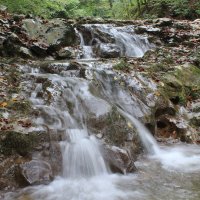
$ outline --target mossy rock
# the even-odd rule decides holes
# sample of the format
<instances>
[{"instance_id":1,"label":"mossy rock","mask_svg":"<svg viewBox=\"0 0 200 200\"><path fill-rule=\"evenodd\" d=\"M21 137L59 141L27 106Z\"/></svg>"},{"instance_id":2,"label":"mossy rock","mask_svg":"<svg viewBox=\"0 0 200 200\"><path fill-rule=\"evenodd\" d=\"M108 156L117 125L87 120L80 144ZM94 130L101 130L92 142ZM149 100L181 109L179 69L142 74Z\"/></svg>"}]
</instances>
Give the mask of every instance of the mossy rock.
<instances>
[{"instance_id":1,"label":"mossy rock","mask_svg":"<svg viewBox=\"0 0 200 200\"><path fill-rule=\"evenodd\" d=\"M29 101L13 101L11 102L10 102L7 108L11 110L19 111L20 112L24 114L28 114L31 110L31 105Z\"/></svg>"},{"instance_id":2,"label":"mossy rock","mask_svg":"<svg viewBox=\"0 0 200 200\"><path fill-rule=\"evenodd\" d=\"M121 71L128 70L130 68L130 64L124 59L121 59L119 63L115 64L113 67L113 69L118 70L123 70Z\"/></svg>"},{"instance_id":3,"label":"mossy rock","mask_svg":"<svg viewBox=\"0 0 200 200\"><path fill-rule=\"evenodd\" d=\"M159 87L159 91L163 97L167 99L171 99L175 98L179 99L179 104L184 105L186 104L188 100L195 100L199 98L200 98L200 70L195 66L191 65L186 67L180 66L178 66L174 71L164 74L162 78L161 76L161 80L164 84L164 87Z\"/></svg>"},{"instance_id":4,"label":"mossy rock","mask_svg":"<svg viewBox=\"0 0 200 200\"><path fill-rule=\"evenodd\" d=\"M9 131L5 131L7 132L2 132L1 135L3 139L0 140L0 150L3 154L8 155L12 154L14 152L18 153L20 155L24 156L28 154L32 149L34 145L35 138L34 135L30 134L24 134L19 132Z\"/></svg>"},{"instance_id":5,"label":"mossy rock","mask_svg":"<svg viewBox=\"0 0 200 200\"><path fill-rule=\"evenodd\" d=\"M190 121L191 124L197 127L200 127L200 116L196 117L193 117Z\"/></svg>"}]
</instances>

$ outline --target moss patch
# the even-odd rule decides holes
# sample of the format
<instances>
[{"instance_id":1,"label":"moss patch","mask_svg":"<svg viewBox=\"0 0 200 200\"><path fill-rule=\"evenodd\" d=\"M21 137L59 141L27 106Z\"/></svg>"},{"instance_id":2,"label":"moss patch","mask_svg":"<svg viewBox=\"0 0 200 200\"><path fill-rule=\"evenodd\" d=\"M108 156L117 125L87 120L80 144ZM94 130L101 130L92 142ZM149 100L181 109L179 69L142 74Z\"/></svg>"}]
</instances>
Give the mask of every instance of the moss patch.
<instances>
[{"instance_id":1,"label":"moss patch","mask_svg":"<svg viewBox=\"0 0 200 200\"><path fill-rule=\"evenodd\" d=\"M24 114L28 114L30 112L31 108L31 106L30 101L26 101L28 100L24 101L16 101L16 102L14 101L10 102L7 108L13 110L18 111Z\"/></svg>"},{"instance_id":2,"label":"moss patch","mask_svg":"<svg viewBox=\"0 0 200 200\"><path fill-rule=\"evenodd\" d=\"M194 66L191 65L187 67L179 67L172 72L165 74L161 77L159 77L164 84L164 87L159 87L159 91L164 98L168 99L178 97L179 101L179 104L184 105L189 101L194 100L200 98L200 69Z\"/></svg>"},{"instance_id":3,"label":"moss patch","mask_svg":"<svg viewBox=\"0 0 200 200\"><path fill-rule=\"evenodd\" d=\"M113 69L118 70L126 71L129 70L130 66L130 64L125 60L127 59L121 59L119 63L115 64L113 67Z\"/></svg>"},{"instance_id":4,"label":"moss patch","mask_svg":"<svg viewBox=\"0 0 200 200\"><path fill-rule=\"evenodd\" d=\"M0 141L0 150L2 154L8 155L12 154L14 152L18 153L20 155L24 156L28 154L32 149L36 142L36 136L33 134L25 134L13 131L5 131L7 132L2 132L1 135L2 139Z\"/></svg>"}]
</instances>

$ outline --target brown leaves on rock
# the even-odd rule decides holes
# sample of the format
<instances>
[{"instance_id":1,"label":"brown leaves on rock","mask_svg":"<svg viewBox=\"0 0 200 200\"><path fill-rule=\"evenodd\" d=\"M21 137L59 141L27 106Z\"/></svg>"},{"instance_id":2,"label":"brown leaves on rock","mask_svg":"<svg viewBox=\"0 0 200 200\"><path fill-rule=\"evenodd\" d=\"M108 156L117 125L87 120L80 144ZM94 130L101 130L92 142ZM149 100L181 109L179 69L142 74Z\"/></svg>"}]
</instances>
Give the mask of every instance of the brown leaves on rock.
<instances>
[{"instance_id":1,"label":"brown leaves on rock","mask_svg":"<svg viewBox=\"0 0 200 200\"><path fill-rule=\"evenodd\" d=\"M19 119L18 124L25 128L30 128L32 124L29 120L22 121L24 120L20 120Z\"/></svg>"},{"instance_id":2,"label":"brown leaves on rock","mask_svg":"<svg viewBox=\"0 0 200 200\"><path fill-rule=\"evenodd\" d=\"M3 131L12 130L13 129L13 125L11 123L13 122L9 119L5 118L0 118L0 130Z\"/></svg>"},{"instance_id":3,"label":"brown leaves on rock","mask_svg":"<svg viewBox=\"0 0 200 200\"><path fill-rule=\"evenodd\" d=\"M6 102L1 102L0 105L0 107L4 107L3 108L7 106L9 104Z\"/></svg>"}]
</instances>

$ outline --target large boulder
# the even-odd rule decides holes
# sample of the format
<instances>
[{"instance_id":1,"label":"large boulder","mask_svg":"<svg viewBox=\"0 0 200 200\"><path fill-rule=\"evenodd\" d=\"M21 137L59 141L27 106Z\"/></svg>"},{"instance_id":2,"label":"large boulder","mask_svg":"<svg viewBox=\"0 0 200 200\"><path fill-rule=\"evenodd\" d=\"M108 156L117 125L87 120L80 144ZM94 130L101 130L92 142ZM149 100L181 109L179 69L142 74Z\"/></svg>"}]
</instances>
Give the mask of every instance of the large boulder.
<instances>
[{"instance_id":1,"label":"large boulder","mask_svg":"<svg viewBox=\"0 0 200 200\"><path fill-rule=\"evenodd\" d=\"M74 29L71 25L67 24L65 20L61 19L53 19L48 21L44 21L37 19L25 19L21 22L23 22L23 27L31 39L36 40L40 43L47 44L45 45L49 46L48 50L50 54L60 49L61 47L66 46L74 45L76 42L76 34Z\"/></svg>"}]
</instances>

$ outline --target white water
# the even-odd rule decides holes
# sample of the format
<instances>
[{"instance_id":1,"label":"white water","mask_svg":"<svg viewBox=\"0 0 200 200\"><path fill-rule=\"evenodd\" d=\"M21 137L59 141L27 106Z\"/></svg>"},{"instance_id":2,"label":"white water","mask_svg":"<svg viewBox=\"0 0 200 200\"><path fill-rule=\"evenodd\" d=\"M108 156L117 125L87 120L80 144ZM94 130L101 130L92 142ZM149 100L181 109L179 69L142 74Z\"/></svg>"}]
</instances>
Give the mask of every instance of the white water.
<instances>
[{"instance_id":1,"label":"white water","mask_svg":"<svg viewBox=\"0 0 200 200\"><path fill-rule=\"evenodd\" d=\"M129 108L137 105L135 102L131 103L132 99L121 89L117 92L112 88L111 83L100 80L99 81L108 84L104 92L106 94L107 102L103 99L95 97L90 93L87 81L82 79L61 77L56 75L49 75L47 76L55 86L55 91L51 91L55 101L53 105L44 105L44 101L36 96L42 89L41 84L35 85L35 91L31 94L31 99L37 109L41 109L45 114L44 118L40 117L35 121L39 124L45 124L52 128L66 130L66 140L61 142L63 161L63 173L61 177L57 177L53 182L48 185L42 185L28 188L22 191L18 194L9 194L3 199L8 200L23 200L27 198L22 195L28 194L28 199L33 200L129 200L166 200L170 199L175 200L198 200L195 195L194 198L190 192L194 189L192 183L194 179L190 173L200 172L200 150L198 146L192 145L184 145L160 148L151 134L137 118L136 112L143 112L138 108ZM119 111L137 130L143 144L149 154L151 154L148 159L138 164L138 168L142 163L145 167L141 169L141 174L130 175L124 176L109 174L107 167L101 152L101 143L93 136L88 133L85 122L85 117L84 106L88 112L93 112L96 116L100 116L108 111L113 104L120 105ZM186 186L180 181L174 181L183 173L187 174L186 181L190 181L192 186ZM74 105L73 112L70 112L65 103L70 100ZM165 186L160 192L157 188ZM130 105L126 104L128 98ZM175 188L170 188L173 183ZM62 96L58 91L62 90ZM164 185L169 182L170 186ZM159 176L158 181L157 179L157 173ZM186 189L189 187L189 193Z\"/></svg>"},{"instance_id":2,"label":"white water","mask_svg":"<svg viewBox=\"0 0 200 200\"><path fill-rule=\"evenodd\" d=\"M143 124L138 120L126 112L125 112L120 109L119 108L119 112L132 123L135 128L136 126L137 131L142 142L144 146L149 154L158 155L160 154L160 149L158 145L155 140L151 134Z\"/></svg>"},{"instance_id":3,"label":"white water","mask_svg":"<svg viewBox=\"0 0 200 200\"><path fill-rule=\"evenodd\" d=\"M65 142L63 152L63 176L66 178L75 179L100 175L107 174L107 171L105 163L100 151L98 142L94 136L89 136L86 130L82 129L70 129L66 131L69 138L69 142Z\"/></svg>"},{"instance_id":4,"label":"white water","mask_svg":"<svg viewBox=\"0 0 200 200\"><path fill-rule=\"evenodd\" d=\"M187 172L197 171L200 170L200 150L198 145L178 145L174 147L159 147L159 146L156 141L151 134L144 125L135 118L129 114L119 109L119 112L133 124L136 128L141 140L149 155L151 155L150 157L159 161L165 169L169 170Z\"/></svg>"},{"instance_id":5,"label":"white water","mask_svg":"<svg viewBox=\"0 0 200 200\"><path fill-rule=\"evenodd\" d=\"M82 33L76 30L76 31L80 38L80 45L82 49L83 52L82 59L90 59L94 57L93 50L92 51L92 46L88 45L85 45L85 43Z\"/></svg>"},{"instance_id":6,"label":"white water","mask_svg":"<svg viewBox=\"0 0 200 200\"><path fill-rule=\"evenodd\" d=\"M108 24L97 24L95 25L83 25L87 28L92 32L96 29L98 29L100 32L108 34L112 38L114 38L115 42L115 43L121 50L121 56L132 57L142 57L146 51L154 47L154 45L150 44L147 38L143 36L138 35L134 33L134 27L132 26L115 27L115 26Z\"/></svg>"}]
</instances>

